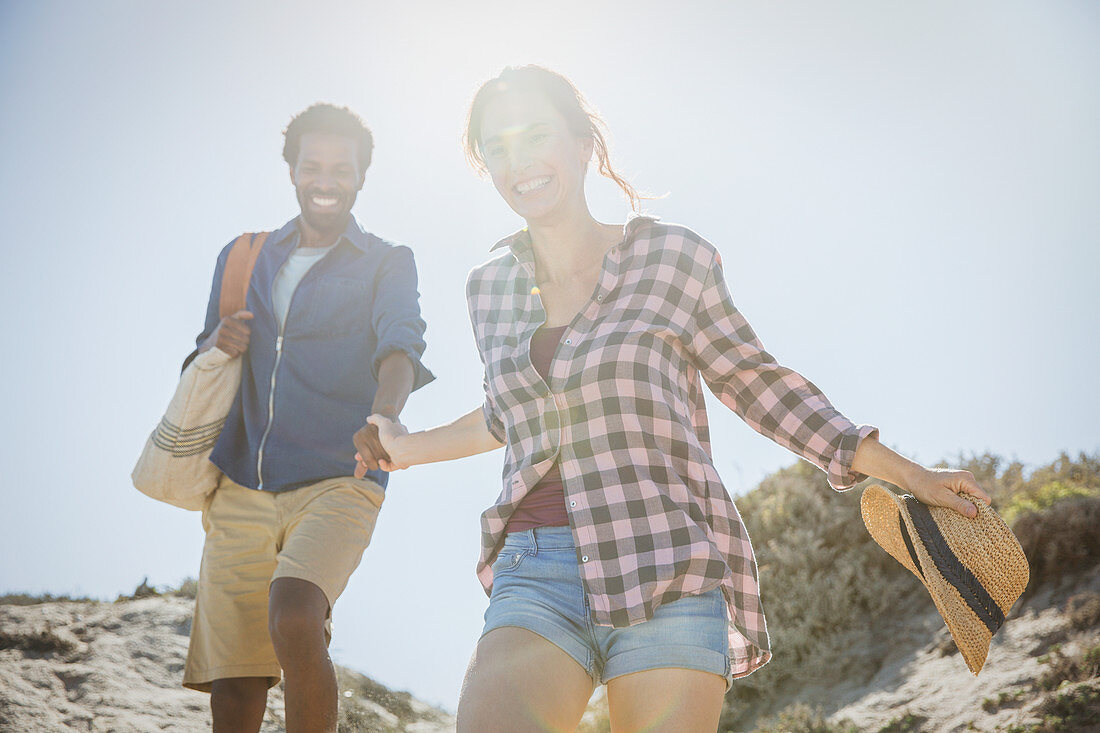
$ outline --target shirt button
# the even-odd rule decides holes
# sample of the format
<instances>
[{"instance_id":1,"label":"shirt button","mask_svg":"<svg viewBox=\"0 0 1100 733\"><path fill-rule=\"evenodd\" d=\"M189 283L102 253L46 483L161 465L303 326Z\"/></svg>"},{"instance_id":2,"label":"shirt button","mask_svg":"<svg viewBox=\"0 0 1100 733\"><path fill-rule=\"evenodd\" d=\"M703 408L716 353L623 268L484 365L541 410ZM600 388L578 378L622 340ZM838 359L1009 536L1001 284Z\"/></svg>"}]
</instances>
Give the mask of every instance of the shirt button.
<instances>
[{"instance_id":1,"label":"shirt button","mask_svg":"<svg viewBox=\"0 0 1100 733\"><path fill-rule=\"evenodd\" d=\"M582 562L588 562L589 558L587 555L583 555L585 556L582 556Z\"/></svg>"}]
</instances>

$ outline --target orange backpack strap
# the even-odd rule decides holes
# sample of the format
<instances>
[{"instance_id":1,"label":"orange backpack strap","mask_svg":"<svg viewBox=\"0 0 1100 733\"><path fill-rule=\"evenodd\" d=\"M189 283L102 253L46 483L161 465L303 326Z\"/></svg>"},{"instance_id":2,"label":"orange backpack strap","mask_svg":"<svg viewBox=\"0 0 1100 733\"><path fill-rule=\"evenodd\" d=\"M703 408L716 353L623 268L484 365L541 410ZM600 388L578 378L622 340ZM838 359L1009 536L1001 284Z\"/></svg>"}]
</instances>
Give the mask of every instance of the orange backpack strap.
<instances>
[{"instance_id":1,"label":"orange backpack strap","mask_svg":"<svg viewBox=\"0 0 1100 733\"><path fill-rule=\"evenodd\" d=\"M223 318L245 308L250 279L256 261L268 233L263 232L254 234L242 234L234 243L227 257L222 279L219 304L219 317Z\"/></svg>"}]
</instances>

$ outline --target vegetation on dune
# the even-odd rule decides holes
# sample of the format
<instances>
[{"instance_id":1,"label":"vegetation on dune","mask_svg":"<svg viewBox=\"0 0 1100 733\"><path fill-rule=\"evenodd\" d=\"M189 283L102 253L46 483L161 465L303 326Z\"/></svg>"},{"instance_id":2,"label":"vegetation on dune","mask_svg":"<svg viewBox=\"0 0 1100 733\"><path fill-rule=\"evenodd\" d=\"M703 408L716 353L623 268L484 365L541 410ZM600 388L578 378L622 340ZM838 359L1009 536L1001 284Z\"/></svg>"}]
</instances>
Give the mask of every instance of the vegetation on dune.
<instances>
[{"instance_id":1,"label":"vegetation on dune","mask_svg":"<svg viewBox=\"0 0 1100 733\"><path fill-rule=\"evenodd\" d=\"M57 635L48 627L34 632L19 633L0 630L0 650L15 649L34 654L67 654L73 651L76 646L73 642Z\"/></svg>"},{"instance_id":2,"label":"vegetation on dune","mask_svg":"<svg viewBox=\"0 0 1100 733\"><path fill-rule=\"evenodd\" d=\"M194 599L197 592L197 581L193 578L186 578L176 587L169 586L158 588L149 584L147 576L136 587L134 592L130 594L119 594L115 602L134 600L147 597L167 596ZM23 606L51 603L77 602L82 603L99 603L103 600L85 596L55 595L50 593L34 594L15 592L0 595L0 605Z\"/></svg>"},{"instance_id":3,"label":"vegetation on dune","mask_svg":"<svg viewBox=\"0 0 1100 733\"><path fill-rule=\"evenodd\" d=\"M859 519L859 489L839 494L830 488L823 474L807 464L800 463L773 474L737 502L752 540L760 570L762 593L774 655L772 663L746 678L736 680L728 696L722 729L741 730L758 715L772 713L778 700L785 699L808 681L862 679L876 671L878 659L864 657L868 620L896 617L900 609L930 609L933 603L902 567L875 544Z\"/></svg>"},{"instance_id":4,"label":"vegetation on dune","mask_svg":"<svg viewBox=\"0 0 1100 733\"><path fill-rule=\"evenodd\" d=\"M24 606L48 603L74 602L87 603L93 603L98 602L97 599L81 596L76 597L68 595L54 595L49 593L39 594L18 593L9 593L0 595L0 605Z\"/></svg>"},{"instance_id":5,"label":"vegetation on dune","mask_svg":"<svg viewBox=\"0 0 1100 733\"><path fill-rule=\"evenodd\" d=\"M789 733L794 730L803 733L859 733L859 729L848 721L837 723L830 723L826 720L826 716L820 708L813 708L805 704L799 703L788 707L779 714L766 720L755 729L757 733Z\"/></svg>"},{"instance_id":6,"label":"vegetation on dune","mask_svg":"<svg viewBox=\"0 0 1100 733\"><path fill-rule=\"evenodd\" d=\"M405 731L411 722L428 720L435 721L439 719L439 711L433 711L422 704L418 705L409 693L390 690L366 676L337 665L338 688L340 692L339 731L360 731L374 733L384 733Z\"/></svg>"},{"instance_id":7,"label":"vegetation on dune","mask_svg":"<svg viewBox=\"0 0 1100 733\"><path fill-rule=\"evenodd\" d=\"M735 681L728 696L720 730L743 730L771 715L759 730L812 731L844 731L846 723L828 725L824 711L806 704L814 695L800 693L828 688L831 681L846 680L859 684L877 672L887 650L868 643L868 623L874 619L876 637L889 639L891 630L903 630L907 620L934 608L930 598L918 581L876 545L862 526L858 508L862 486L839 495L828 486L822 473L802 462L767 477L757 488L737 500L757 554L764 603L774 654L773 662L746 678ZM1020 540L1032 569L1029 592L1100 562L1100 455L1062 456L1026 474L1022 464L987 454L954 460L951 464L972 471ZM1100 595L1086 593L1072 596L1066 609L1074 629L1093 628L1100 620ZM1069 667L1058 663L1047 671L1055 688L1071 677L1085 685ZM1091 692L1067 696L1064 705L1093 705ZM907 730L918 722L899 719L883 730ZM799 705L777 711L783 700L802 699ZM986 703L994 709L1016 697Z\"/></svg>"}]
</instances>

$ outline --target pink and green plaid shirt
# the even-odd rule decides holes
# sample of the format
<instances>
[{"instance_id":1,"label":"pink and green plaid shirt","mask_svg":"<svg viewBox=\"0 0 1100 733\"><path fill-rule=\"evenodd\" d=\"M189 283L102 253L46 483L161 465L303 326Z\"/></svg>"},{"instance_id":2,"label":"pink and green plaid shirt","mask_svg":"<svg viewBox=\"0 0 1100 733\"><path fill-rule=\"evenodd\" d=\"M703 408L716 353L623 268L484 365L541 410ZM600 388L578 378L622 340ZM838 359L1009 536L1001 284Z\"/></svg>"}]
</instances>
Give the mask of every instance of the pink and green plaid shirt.
<instances>
[{"instance_id":1,"label":"pink and green plaid shirt","mask_svg":"<svg viewBox=\"0 0 1100 733\"><path fill-rule=\"evenodd\" d=\"M530 339L546 317L536 286L533 254L526 229L495 245L508 251L471 272L467 286L468 306L485 372L485 417L491 433L506 445L503 489L495 504L482 515L482 550L476 572L488 593L493 581L491 566L510 516L555 461L559 465L583 583L596 623L621 627L648 620L660 605L721 586L730 614L730 654L734 676L746 675L768 661L770 653L754 555L743 521L713 466L702 382L757 431L825 470L833 487L846 489L866 477L850 469L858 443L876 428L852 424L808 379L780 365L767 353L728 295L718 251L691 229L638 216L627 223L623 240L608 252L594 293L563 335L544 382L530 361Z\"/></svg>"}]
</instances>

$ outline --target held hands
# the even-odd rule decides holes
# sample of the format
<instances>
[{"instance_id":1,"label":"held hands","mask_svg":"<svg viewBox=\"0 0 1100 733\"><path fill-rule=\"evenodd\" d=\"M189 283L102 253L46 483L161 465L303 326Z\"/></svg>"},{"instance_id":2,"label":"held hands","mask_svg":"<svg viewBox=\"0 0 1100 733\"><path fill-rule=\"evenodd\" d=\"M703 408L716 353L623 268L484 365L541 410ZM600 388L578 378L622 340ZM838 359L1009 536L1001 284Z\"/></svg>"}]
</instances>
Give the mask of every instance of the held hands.
<instances>
[{"instance_id":1,"label":"held hands","mask_svg":"<svg viewBox=\"0 0 1100 733\"><path fill-rule=\"evenodd\" d=\"M379 465L385 470L390 472L409 468L412 463L408 458L402 454L400 437L408 435L408 429L399 422L380 414L373 414L368 419L368 424L377 428L381 444L388 454L387 458L379 461Z\"/></svg>"},{"instance_id":2,"label":"held hands","mask_svg":"<svg viewBox=\"0 0 1100 733\"><path fill-rule=\"evenodd\" d=\"M199 351L203 352L216 347L232 358L238 357L247 351L250 339L250 327L248 323L253 317L253 313L242 309L222 319L215 329L203 344Z\"/></svg>"},{"instance_id":3,"label":"held hands","mask_svg":"<svg viewBox=\"0 0 1100 733\"><path fill-rule=\"evenodd\" d=\"M401 460L395 446L395 438L407 434L408 430L399 422L378 413L368 417L368 424L355 433L353 441L357 451L356 455L357 463L354 473L355 477L362 478L368 470L380 469L389 472L408 468L410 464Z\"/></svg>"}]
</instances>

